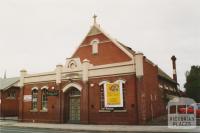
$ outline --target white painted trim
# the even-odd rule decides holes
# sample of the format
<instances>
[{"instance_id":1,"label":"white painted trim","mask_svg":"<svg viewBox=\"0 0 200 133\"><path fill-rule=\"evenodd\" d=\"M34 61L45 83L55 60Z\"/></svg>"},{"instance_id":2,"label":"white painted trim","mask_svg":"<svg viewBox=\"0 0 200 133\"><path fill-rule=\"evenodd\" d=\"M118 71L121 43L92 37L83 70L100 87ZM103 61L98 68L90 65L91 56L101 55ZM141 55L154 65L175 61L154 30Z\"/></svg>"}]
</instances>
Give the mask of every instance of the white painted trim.
<instances>
[{"instance_id":1,"label":"white painted trim","mask_svg":"<svg viewBox=\"0 0 200 133\"><path fill-rule=\"evenodd\" d=\"M40 75L32 77L33 76L28 77L28 76L24 78L24 83L26 84L27 83L34 82L47 81L55 81L56 79L56 74L52 75Z\"/></svg>"},{"instance_id":2,"label":"white painted trim","mask_svg":"<svg viewBox=\"0 0 200 133\"><path fill-rule=\"evenodd\" d=\"M98 45L100 42L98 38L93 39L90 43L90 45L93 45L95 41L96 42L97 42Z\"/></svg>"},{"instance_id":3,"label":"white painted trim","mask_svg":"<svg viewBox=\"0 0 200 133\"><path fill-rule=\"evenodd\" d=\"M56 84L60 84L61 82L61 78L62 70L63 66L61 65L56 65Z\"/></svg>"},{"instance_id":4,"label":"white painted trim","mask_svg":"<svg viewBox=\"0 0 200 133\"><path fill-rule=\"evenodd\" d=\"M39 88L38 87L34 87L30 90L38 90Z\"/></svg>"},{"instance_id":5,"label":"white painted trim","mask_svg":"<svg viewBox=\"0 0 200 133\"><path fill-rule=\"evenodd\" d=\"M65 67L63 67L63 71L65 69L67 69L71 71L72 70L76 70L81 69L82 64L81 63L80 58L67 58L65 63ZM72 68L70 67L73 62L75 66L76 67Z\"/></svg>"},{"instance_id":6,"label":"white painted trim","mask_svg":"<svg viewBox=\"0 0 200 133\"><path fill-rule=\"evenodd\" d=\"M45 76L48 75L55 75L55 71L51 71L49 72L38 73L32 74L28 74L25 76L23 77L26 78L29 77L27 78L32 77Z\"/></svg>"},{"instance_id":7,"label":"white painted trim","mask_svg":"<svg viewBox=\"0 0 200 133\"><path fill-rule=\"evenodd\" d=\"M117 74L109 75L101 76L97 76L89 77L89 79L95 79L102 78L115 77L124 76L131 75L135 76L135 73L129 73L125 74Z\"/></svg>"},{"instance_id":8,"label":"white painted trim","mask_svg":"<svg viewBox=\"0 0 200 133\"><path fill-rule=\"evenodd\" d=\"M101 77L117 75L131 74L135 73L135 67L134 60L131 61L118 63L116 63L103 65L93 66L90 64L88 69L88 78ZM40 82L45 82L52 81L52 82L56 80L56 73L51 73L51 72L49 73L45 73L41 74L41 73L37 75L37 74L32 75L28 75L24 78L24 82L25 84L29 83ZM83 75L83 67L79 68L81 69L75 69L75 70L64 68L63 69L61 75L61 79L63 80L68 78L64 75L66 75L74 73L78 74L79 76L75 78L76 77L71 77L74 79L81 79Z\"/></svg>"},{"instance_id":9,"label":"white painted trim","mask_svg":"<svg viewBox=\"0 0 200 133\"><path fill-rule=\"evenodd\" d=\"M135 62L133 59L132 61L122 62L118 63L114 63L101 65L93 66L88 69L102 69L100 68L104 69L105 68L118 67L132 65L134 65L134 61Z\"/></svg>"},{"instance_id":10,"label":"white painted trim","mask_svg":"<svg viewBox=\"0 0 200 133\"><path fill-rule=\"evenodd\" d=\"M89 69L89 77L104 76L108 75L112 75L119 74L117 75L124 74L133 73L135 72L134 67L135 69L134 65L125 65L121 66L119 66L111 67L101 68L101 69L96 67L96 66L90 68L92 69Z\"/></svg>"},{"instance_id":11,"label":"white painted trim","mask_svg":"<svg viewBox=\"0 0 200 133\"><path fill-rule=\"evenodd\" d=\"M88 70L89 66L90 65L89 60L85 59L83 60L82 71L82 78L83 82L87 82L88 80L89 74Z\"/></svg>"},{"instance_id":12,"label":"white painted trim","mask_svg":"<svg viewBox=\"0 0 200 133\"><path fill-rule=\"evenodd\" d=\"M120 84L125 84L126 82L126 80L122 79L118 79L120 80L116 80L115 83L120 82Z\"/></svg>"},{"instance_id":13,"label":"white painted trim","mask_svg":"<svg viewBox=\"0 0 200 133\"><path fill-rule=\"evenodd\" d=\"M118 79L120 80L117 80L113 83L121 82L119 83L125 84L126 80L122 79ZM104 80L100 82L99 85L100 86L108 82L109 83L111 82L107 80Z\"/></svg>"},{"instance_id":14,"label":"white painted trim","mask_svg":"<svg viewBox=\"0 0 200 133\"><path fill-rule=\"evenodd\" d=\"M101 34L102 33L98 33L96 34L88 35L87 33L87 36L93 36Z\"/></svg>"},{"instance_id":15,"label":"white painted trim","mask_svg":"<svg viewBox=\"0 0 200 133\"><path fill-rule=\"evenodd\" d=\"M137 53L135 56L135 64L136 76L139 77L143 76L144 74L144 67L143 58L143 54L141 53Z\"/></svg>"},{"instance_id":16,"label":"white painted trim","mask_svg":"<svg viewBox=\"0 0 200 133\"><path fill-rule=\"evenodd\" d=\"M67 85L62 89L63 91L64 92L71 88L72 87L77 88L80 92L82 89L81 85L80 85L77 83L70 83Z\"/></svg>"},{"instance_id":17,"label":"white painted trim","mask_svg":"<svg viewBox=\"0 0 200 133\"><path fill-rule=\"evenodd\" d=\"M100 82L99 85L100 86L110 81L104 80Z\"/></svg>"},{"instance_id":18,"label":"white painted trim","mask_svg":"<svg viewBox=\"0 0 200 133\"><path fill-rule=\"evenodd\" d=\"M41 89L41 90L46 89L48 90L48 86L43 86Z\"/></svg>"},{"instance_id":19,"label":"white painted trim","mask_svg":"<svg viewBox=\"0 0 200 133\"><path fill-rule=\"evenodd\" d=\"M98 50L99 46L98 45L100 44L92 44L92 53L93 55L98 54Z\"/></svg>"},{"instance_id":20,"label":"white painted trim","mask_svg":"<svg viewBox=\"0 0 200 133\"><path fill-rule=\"evenodd\" d=\"M99 30L108 38L119 48L125 53L132 59L133 59L133 57L132 53L131 53L127 50L120 44L109 35L101 29L99 25L95 24L94 23L94 27L95 27Z\"/></svg>"}]
</instances>

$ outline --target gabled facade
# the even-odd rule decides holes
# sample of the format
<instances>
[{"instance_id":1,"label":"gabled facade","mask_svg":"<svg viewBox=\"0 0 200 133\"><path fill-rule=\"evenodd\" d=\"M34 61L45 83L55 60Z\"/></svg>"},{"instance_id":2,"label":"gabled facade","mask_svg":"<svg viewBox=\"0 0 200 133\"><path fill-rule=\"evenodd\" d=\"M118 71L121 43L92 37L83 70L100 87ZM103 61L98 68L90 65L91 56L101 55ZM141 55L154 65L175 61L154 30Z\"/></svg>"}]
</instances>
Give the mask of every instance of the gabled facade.
<instances>
[{"instance_id":1,"label":"gabled facade","mask_svg":"<svg viewBox=\"0 0 200 133\"><path fill-rule=\"evenodd\" d=\"M165 113L165 102L163 98L163 92L159 86L160 79L159 78L159 68L145 57L142 53L137 53L128 47L113 39L101 29L99 25L95 22L80 45L71 58L67 58L65 65L57 65L55 70L46 73L32 74L27 74L26 70L21 71L20 85L22 89L20 93L19 119L22 121L36 122L61 123L72 123L95 124L140 124L144 123L150 119L157 117ZM177 82L169 82L169 86L176 86ZM167 84L169 79L166 78Z\"/></svg>"},{"instance_id":2,"label":"gabled facade","mask_svg":"<svg viewBox=\"0 0 200 133\"><path fill-rule=\"evenodd\" d=\"M123 46L118 42L110 37L101 29L100 30L100 26L95 23L92 27L87 35L76 51L72 57L72 58L76 58L77 57L81 59L82 62L84 59L88 59L90 62L92 64L96 66L96 65L100 65L117 63L130 61L132 60L134 55L133 55ZM96 53L93 52L95 48L96 50L97 48Z\"/></svg>"}]
</instances>

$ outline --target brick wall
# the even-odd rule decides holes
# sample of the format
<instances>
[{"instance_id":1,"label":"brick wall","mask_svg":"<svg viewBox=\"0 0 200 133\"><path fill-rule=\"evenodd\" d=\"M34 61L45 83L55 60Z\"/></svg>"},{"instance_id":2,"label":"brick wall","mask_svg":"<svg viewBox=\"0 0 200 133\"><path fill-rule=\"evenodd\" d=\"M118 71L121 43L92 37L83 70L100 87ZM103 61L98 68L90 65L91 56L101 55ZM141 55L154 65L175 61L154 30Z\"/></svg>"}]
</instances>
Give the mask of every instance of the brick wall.
<instances>
[{"instance_id":1,"label":"brick wall","mask_svg":"<svg viewBox=\"0 0 200 133\"><path fill-rule=\"evenodd\" d=\"M114 44L109 40L102 34L97 34L99 35L90 36L85 39L84 44L88 46L83 46L78 49L73 56L74 57L79 57L81 60L82 62L85 58L86 59L90 60L90 63L94 65L98 65L107 64L123 62L131 60L127 55ZM97 38L101 40L99 41L106 41L104 42L99 44L98 47L99 47L98 54L94 55L93 53L92 55L92 46L89 44L92 39L94 39Z\"/></svg>"},{"instance_id":2,"label":"brick wall","mask_svg":"<svg viewBox=\"0 0 200 133\"><path fill-rule=\"evenodd\" d=\"M134 75L120 76L114 76L102 78L89 79L88 85L87 89L81 81L72 81L79 84L83 87L81 93L81 98L80 96L81 102L81 113L80 111L81 117L81 123L104 124L137 124L137 111L135 87L135 75L133 74ZM31 111L32 103L33 102L23 102L22 110L23 110L21 119L24 121L34 122L63 123L67 122L68 114L68 107L67 96L66 98L67 91L65 92L61 92L59 96L49 96L48 99L48 112L41 112L41 97L40 99L41 92L39 88L38 95L38 111L34 112ZM109 80L107 81L113 82L120 79L122 79L126 81L125 88L125 105L126 111L124 112L100 112L101 108L100 107L100 88L99 83L104 80ZM40 88L44 86L49 86L49 90L53 85L56 89L56 85L53 81L49 83L39 83L32 85L25 85L23 95L31 95L31 88L36 87ZM71 82L67 81L63 81L60 85L61 90L68 84ZM86 94L89 94L89 99L86 96ZM94 86L90 86L90 84L94 84ZM89 101L87 104L87 98ZM61 98L61 102L60 104L60 100Z\"/></svg>"},{"instance_id":3,"label":"brick wall","mask_svg":"<svg viewBox=\"0 0 200 133\"><path fill-rule=\"evenodd\" d=\"M55 82L48 82L44 83L40 83L25 85L23 89L22 99L21 99L22 104L21 108L22 112L20 119L22 119L22 121L37 122L46 122L51 123L51 122L55 123L59 123L59 96L48 96L48 103L47 108L48 106L48 110L47 112L43 112L42 110L41 95L41 89L39 89L43 87L44 86L48 86L51 91L51 87L55 87L56 90L57 88ZM39 88L38 93L38 100L37 109L39 109L35 112L36 111L32 111L32 103L31 101L27 102L24 102L23 99L24 95L31 95L32 90L30 90L34 87L38 87Z\"/></svg>"},{"instance_id":4,"label":"brick wall","mask_svg":"<svg viewBox=\"0 0 200 133\"><path fill-rule=\"evenodd\" d=\"M90 93L89 102L89 110L90 108L89 119L90 123L97 124L137 124L137 112L136 93L135 75L128 75L126 76L122 76L110 77L102 78L90 79L89 81L90 85L91 83L95 85L94 86L89 88L89 95ZM120 79L124 79L126 82L124 88L125 86L125 106L126 112L113 112L115 111L107 112L99 112L101 108L100 107L100 90L99 83L104 80L109 80L107 81L113 82Z\"/></svg>"},{"instance_id":5,"label":"brick wall","mask_svg":"<svg viewBox=\"0 0 200 133\"><path fill-rule=\"evenodd\" d=\"M8 89L5 91L1 91L0 94L1 92L1 97L0 112L0 116L3 117L14 116L18 116L19 106L19 100L18 102L19 94L19 88L15 87L12 87ZM10 90L15 91L15 97L8 97L9 90L10 91L12 91Z\"/></svg>"},{"instance_id":6,"label":"brick wall","mask_svg":"<svg viewBox=\"0 0 200 133\"><path fill-rule=\"evenodd\" d=\"M165 101L164 101L162 92L159 87L158 72L158 67L152 63L147 59L144 56L143 66L144 64L144 76L137 79L137 83L138 89L137 87L138 101L138 112L140 112L139 117L139 123L142 124L146 123L148 121L153 119L166 113L165 105Z\"/></svg>"}]
</instances>

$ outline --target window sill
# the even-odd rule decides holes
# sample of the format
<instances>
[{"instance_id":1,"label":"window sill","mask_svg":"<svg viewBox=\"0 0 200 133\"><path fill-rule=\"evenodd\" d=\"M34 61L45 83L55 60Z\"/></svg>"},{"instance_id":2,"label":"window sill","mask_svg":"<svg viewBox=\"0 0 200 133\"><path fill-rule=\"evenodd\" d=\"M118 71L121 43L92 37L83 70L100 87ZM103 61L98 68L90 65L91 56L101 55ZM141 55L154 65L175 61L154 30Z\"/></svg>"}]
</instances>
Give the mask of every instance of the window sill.
<instances>
[{"instance_id":1,"label":"window sill","mask_svg":"<svg viewBox=\"0 0 200 133\"><path fill-rule=\"evenodd\" d=\"M40 112L48 112L48 110L40 110Z\"/></svg>"},{"instance_id":2,"label":"window sill","mask_svg":"<svg viewBox=\"0 0 200 133\"><path fill-rule=\"evenodd\" d=\"M101 113L106 112L114 112L118 113L127 112L127 110L99 110L100 113L103 112Z\"/></svg>"},{"instance_id":3,"label":"window sill","mask_svg":"<svg viewBox=\"0 0 200 133\"><path fill-rule=\"evenodd\" d=\"M30 112L38 112L38 110L34 109L36 110L30 110Z\"/></svg>"},{"instance_id":4,"label":"window sill","mask_svg":"<svg viewBox=\"0 0 200 133\"><path fill-rule=\"evenodd\" d=\"M99 112L111 112L111 110L99 110Z\"/></svg>"},{"instance_id":5,"label":"window sill","mask_svg":"<svg viewBox=\"0 0 200 133\"><path fill-rule=\"evenodd\" d=\"M114 112L127 112L127 110L114 110Z\"/></svg>"},{"instance_id":6,"label":"window sill","mask_svg":"<svg viewBox=\"0 0 200 133\"><path fill-rule=\"evenodd\" d=\"M5 99L14 100L17 98L13 97L8 97Z\"/></svg>"}]
</instances>

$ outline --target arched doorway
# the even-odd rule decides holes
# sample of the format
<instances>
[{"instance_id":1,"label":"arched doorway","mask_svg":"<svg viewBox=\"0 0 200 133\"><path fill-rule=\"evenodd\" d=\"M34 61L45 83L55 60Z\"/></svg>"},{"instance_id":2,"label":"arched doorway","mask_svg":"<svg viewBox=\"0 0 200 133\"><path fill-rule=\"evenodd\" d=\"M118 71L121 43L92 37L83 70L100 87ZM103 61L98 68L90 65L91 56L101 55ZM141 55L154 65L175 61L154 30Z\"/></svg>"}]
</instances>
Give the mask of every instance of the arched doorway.
<instances>
[{"instance_id":1,"label":"arched doorway","mask_svg":"<svg viewBox=\"0 0 200 133\"><path fill-rule=\"evenodd\" d=\"M64 121L67 123L80 123L80 98L81 92L80 87L74 86L72 85L68 86L70 85L66 86L63 90L65 92L64 95L65 95L64 102Z\"/></svg>"}]
</instances>

